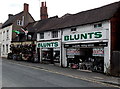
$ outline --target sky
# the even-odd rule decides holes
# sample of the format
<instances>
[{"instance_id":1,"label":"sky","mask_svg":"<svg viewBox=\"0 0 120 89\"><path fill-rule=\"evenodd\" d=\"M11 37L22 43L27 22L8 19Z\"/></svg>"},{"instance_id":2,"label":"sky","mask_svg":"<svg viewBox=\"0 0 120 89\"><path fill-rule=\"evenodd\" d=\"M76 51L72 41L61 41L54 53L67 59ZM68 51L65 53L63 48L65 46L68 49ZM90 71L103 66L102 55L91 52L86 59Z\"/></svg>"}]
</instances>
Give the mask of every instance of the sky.
<instances>
[{"instance_id":1,"label":"sky","mask_svg":"<svg viewBox=\"0 0 120 89\"><path fill-rule=\"evenodd\" d=\"M52 17L58 15L60 17L67 13L74 14L79 12L88 10L99 7L112 3L118 1L120 1L120 0L1 0L0 5L0 23L4 23L8 18L8 14L12 14L14 15L22 11L23 11L23 4L25 3L29 4L29 11L30 13L36 21L39 20L40 20L40 10L41 2L46 1L47 6L48 10L48 17Z\"/></svg>"}]
</instances>

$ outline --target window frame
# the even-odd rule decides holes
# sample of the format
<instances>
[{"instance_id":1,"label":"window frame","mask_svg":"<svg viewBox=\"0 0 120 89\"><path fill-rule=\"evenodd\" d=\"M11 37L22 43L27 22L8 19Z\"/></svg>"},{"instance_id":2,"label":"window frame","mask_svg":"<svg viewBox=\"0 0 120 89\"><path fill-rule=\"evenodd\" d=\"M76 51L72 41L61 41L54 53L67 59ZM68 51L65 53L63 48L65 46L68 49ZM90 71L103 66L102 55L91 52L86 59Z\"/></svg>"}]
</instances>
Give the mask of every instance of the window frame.
<instances>
[{"instance_id":1,"label":"window frame","mask_svg":"<svg viewBox=\"0 0 120 89\"><path fill-rule=\"evenodd\" d=\"M40 37L40 39L44 39L44 32L41 32L40 35L39 39Z\"/></svg>"},{"instance_id":2,"label":"window frame","mask_svg":"<svg viewBox=\"0 0 120 89\"><path fill-rule=\"evenodd\" d=\"M77 28L76 27L72 27L71 30L71 32L76 32L77 30Z\"/></svg>"},{"instance_id":3,"label":"window frame","mask_svg":"<svg viewBox=\"0 0 120 89\"><path fill-rule=\"evenodd\" d=\"M94 28L101 28L102 27L102 23L96 23L98 24L94 24Z\"/></svg>"},{"instance_id":4,"label":"window frame","mask_svg":"<svg viewBox=\"0 0 120 89\"><path fill-rule=\"evenodd\" d=\"M21 20L17 20L17 25L22 26L22 21Z\"/></svg>"},{"instance_id":5,"label":"window frame","mask_svg":"<svg viewBox=\"0 0 120 89\"><path fill-rule=\"evenodd\" d=\"M52 38L58 38L58 31L52 31Z\"/></svg>"}]
</instances>

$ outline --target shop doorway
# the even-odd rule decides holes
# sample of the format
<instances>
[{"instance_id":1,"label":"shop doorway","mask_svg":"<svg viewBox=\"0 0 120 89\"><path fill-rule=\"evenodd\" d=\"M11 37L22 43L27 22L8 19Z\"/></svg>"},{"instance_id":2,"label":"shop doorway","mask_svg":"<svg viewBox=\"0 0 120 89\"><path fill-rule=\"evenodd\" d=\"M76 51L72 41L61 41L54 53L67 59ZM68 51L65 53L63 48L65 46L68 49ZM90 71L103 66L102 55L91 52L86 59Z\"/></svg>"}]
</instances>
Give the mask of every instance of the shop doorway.
<instances>
[{"instance_id":1,"label":"shop doorway","mask_svg":"<svg viewBox=\"0 0 120 89\"><path fill-rule=\"evenodd\" d=\"M80 60L81 58L80 65L80 69L81 69L89 70L99 72L104 72L104 54L103 56L104 52L103 48L82 48L80 49L83 53L83 55L80 55Z\"/></svg>"},{"instance_id":2,"label":"shop doorway","mask_svg":"<svg viewBox=\"0 0 120 89\"><path fill-rule=\"evenodd\" d=\"M43 63L48 63L52 64L56 63L60 63L60 50L55 48L45 48L47 49L42 49L42 54L41 58Z\"/></svg>"},{"instance_id":3,"label":"shop doorway","mask_svg":"<svg viewBox=\"0 0 120 89\"><path fill-rule=\"evenodd\" d=\"M53 48L45 48L47 49L42 49L42 57L41 58L43 63L49 63L53 64Z\"/></svg>"},{"instance_id":4,"label":"shop doorway","mask_svg":"<svg viewBox=\"0 0 120 89\"><path fill-rule=\"evenodd\" d=\"M67 58L67 63L68 67L80 69L85 70L89 70L99 72L104 72L104 54L103 56L104 52L103 48L90 48L86 47L88 48L67 48L66 52L67 50L67 56L66 54Z\"/></svg>"}]
</instances>

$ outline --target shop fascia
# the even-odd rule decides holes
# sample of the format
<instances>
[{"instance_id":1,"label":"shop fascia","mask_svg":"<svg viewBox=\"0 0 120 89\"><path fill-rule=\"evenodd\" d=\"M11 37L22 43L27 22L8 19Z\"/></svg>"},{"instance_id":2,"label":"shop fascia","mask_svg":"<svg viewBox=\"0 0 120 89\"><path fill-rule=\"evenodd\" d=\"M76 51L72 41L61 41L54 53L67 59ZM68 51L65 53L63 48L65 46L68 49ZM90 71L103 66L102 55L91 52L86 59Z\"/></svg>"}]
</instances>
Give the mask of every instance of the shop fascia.
<instances>
[{"instance_id":1,"label":"shop fascia","mask_svg":"<svg viewBox=\"0 0 120 89\"><path fill-rule=\"evenodd\" d=\"M60 47L60 42L58 41L51 41L47 42L38 42L37 45L38 48L49 48Z\"/></svg>"},{"instance_id":2,"label":"shop fascia","mask_svg":"<svg viewBox=\"0 0 120 89\"><path fill-rule=\"evenodd\" d=\"M78 41L91 40L105 39L107 39L106 33L108 32L105 30L102 31L97 31L87 32L74 34L66 35L63 36L62 39L63 42L72 41Z\"/></svg>"}]
</instances>

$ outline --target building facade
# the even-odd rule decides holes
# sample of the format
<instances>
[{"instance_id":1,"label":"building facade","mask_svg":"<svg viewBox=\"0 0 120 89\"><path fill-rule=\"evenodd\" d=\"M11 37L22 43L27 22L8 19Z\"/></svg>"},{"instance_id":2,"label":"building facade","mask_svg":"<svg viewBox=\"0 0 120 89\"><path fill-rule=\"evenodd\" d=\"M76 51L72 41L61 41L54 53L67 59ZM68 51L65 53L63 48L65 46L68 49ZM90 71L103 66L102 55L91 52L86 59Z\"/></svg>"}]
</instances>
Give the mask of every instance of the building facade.
<instances>
[{"instance_id":1,"label":"building facade","mask_svg":"<svg viewBox=\"0 0 120 89\"><path fill-rule=\"evenodd\" d=\"M104 21L95 23L91 24L87 24L82 26L77 26L69 28L63 29L62 41L62 45L63 65L69 67L71 67L75 65L79 66L80 69L88 70L92 70L101 72L105 72L108 70L106 70L110 65L110 45L111 47L110 38L110 22L108 21ZM94 66L92 68L92 66L94 62ZM98 25L100 26L95 26Z\"/></svg>"},{"instance_id":2,"label":"building facade","mask_svg":"<svg viewBox=\"0 0 120 89\"><path fill-rule=\"evenodd\" d=\"M94 71L106 73L115 73L119 74L119 63L118 66L114 65L120 61L119 57L114 58L115 56L113 55L115 51L119 52L120 50L120 46L119 39L120 41L120 36L118 35L120 32L118 29L120 28L120 12L119 8L120 8L119 4L120 2L116 2L114 3L101 7L86 11L81 12L74 14L67 14L56 21L57 23L54 22L54 25L49 25L47 29L48 30L44 29L45 34L43 33L41 33L43 28L41 27L38 32L37 40L40 41L37 43L37 47L41 47L41 49L45 48L44 46L50 45L50 42L53 42L54 44L54 40L50 39L52 38L48 36L50 32L47 32L47 30L51 31L59 29L61 32L61 37L62 41L61 46L61 55L60 53L61 59L61 66L66 67L77 68L85 70L89 70ZM39 40L40 36L39 37L40 33L43 37L43 34L48 39L50 40L45 40L46 38L42 40ZM46 25L41 25L44 27L46 27ZM42 61L43 56L42 58L41 56L43 55L40 55ZM40 22L44 22L46 20L44 20ZM43 49L46 50L48 49Z\"/></svg>"},{"instance_id":3,"label":"building facade","mask_svg":"<svg viewBox=\"0 0 120 89\"><path fill-rule=\"evenodd\" d=\"M8 20L4 23L3 23L1 31L2 35L2 37L1 44L2 42L1 49L1 55L2 57L6 57L9 55L7 54L11 52L10 49L10 45L15 43L19 41L25 37L25 31L23 29L28 23L33 22L34 22L34 20L30 13L29 12L29 5L25 3L24 6L23 11L15 15L9 14L8 16Z\"/></svg>"},{"instance_id":4,"label":"building facade","mask_svg":"<svg viewBox=\"0 0 120 89\"><path fill-rule=\"evenodd\" d=\"M56 30L54 31L49 31L41 32L37 34L37 49L39 53L40 57L40 62L43 63L49 63L53 64L53 63L59 66L61 65L61 30Z\"/></svg>"},{"instance_id":5,"label":"building facade","mask_svg":"<svg viewBox=\"0 0 120 89\"><path fill-rule=\"evenodd\" d=\"M2 27L2 23L0 23L0 38L2 38L2 33L1 29ZM0 39L0 58L1 56L1 51L2 39Z\"/></svg>"}]
</instances>

